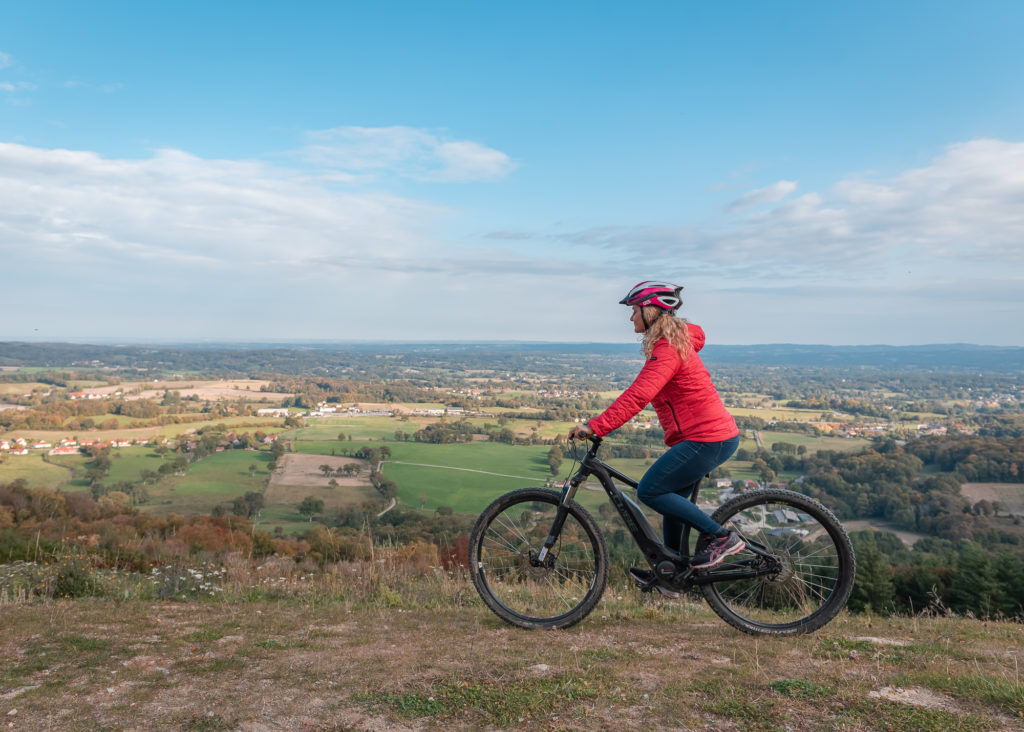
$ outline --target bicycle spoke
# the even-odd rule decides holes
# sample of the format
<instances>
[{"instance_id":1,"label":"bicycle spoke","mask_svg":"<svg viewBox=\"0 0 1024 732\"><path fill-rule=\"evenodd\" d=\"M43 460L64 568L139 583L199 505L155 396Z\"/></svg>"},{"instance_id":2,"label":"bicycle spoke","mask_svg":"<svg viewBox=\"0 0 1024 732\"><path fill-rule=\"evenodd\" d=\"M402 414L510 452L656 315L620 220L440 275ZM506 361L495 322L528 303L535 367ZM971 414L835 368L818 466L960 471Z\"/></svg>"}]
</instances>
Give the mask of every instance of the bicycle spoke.
<instances>
[{"instance_id":1,"label":"bicycle spoke","mask_svg":"<svg viewBox=\"0 0 1024 732\"><path fill-rule=\"evenodd\" d=\"M741 605L746 604L746 600L757 592L763 589L763 582L756 580L751 580L749 589L741 595L739 595L735 598L735 602Z\"/></svg>"},{"instance_id":2,"label":"bicycle spoke","mask_svg":"<svg viewBox=\"0 0 1024 732\"><path fill-rule=\"evenodd\" d=\"M520 540L525 544L529 544L529 541L525 534L520 530L519 524L513 523L510 517L506 517L503 515L498 517L498 523L503 526L511 532L517 535Z\"/></svg>"},{"instance_id":3,"label":"bicycle spoke","mask_svg":"<svg viewBox=\"0 0 1024 732\"><path fill-rule=\"evenodd\" d=\"M505 547L510 554L518 555L520 553L517 546L513 544L502 536L498 535L493 537L489 536L487 541L497 544L504 543ZM498 550L496 546L495 551Z\"/></svg>"},{"instance_id":4,"label":"bicycle spoke","mask_svg":"<svg viewBox=\"0 0 1024 732\"><path fill-rule=\"evenodd\" d=\"M798 592L796 583L788 583L784 585L784 591L792 600L792 607L799 608L803 612L807 612L807 602L806 597L803 592Z\"/></svg>"},{"instance_id":5,"label":"bicycle spoke","mask_svg":"<svg viewBox=\"0 0 1024 732\"><path fill-rule=\"evenodd\" d=\"M591 519L582 520L578 506L569 510L557 541L541 562L535 564L531 559L539 556L550 525L559 509L559 495L550 491L528 489L501 505L485 524L473 530L482 535L476 542L478 563L470 565L477 588L492 609L509 622L532 627L537 624L558 628L575 622L593 607L603 590L607 570L598 562L606 556Z\"/></svg>"},{"instance_id":6,"label":"bicycle spoke","mask_svg":"<svg viewBox=\"0 0 1024 732\"><path fill-rule=\"evenodd\" d=\"M571 609L572 605L566 600L564 592L559 592L558 588L555 585L551 577L550 576L546 578L547 584L551 587L555 594L556 598L561 600L561 604L565 606L567 609Z\"/></svg>"},{"instance_id":7,"label":"bicycle spoke","mask_svg":"<svg viewBox=\"0 0 1024 732\"><path fill-rule=\"evenodd\" d=\"M755 555L762 553L775 557L778 571L755 578L731 581L724 575L720 581L701 588L720 616L742 629L755 633L757 629L783 629L787 632L803 632L801 628L813 629L835 614L848 595L851 581L852 560L846 555L841 555L837 536L845 539L840 525L812 501L798 494L788 494L786 500L760 503L757 495L750 496L746 507L724 521L743 526L741 533ZM825 619L811 626L810 619L832 606ZM785 491L774 491L771 497L784 495ZM789 495L793 496L792 502L787 502Z\"/></svg>"}]
</instances>

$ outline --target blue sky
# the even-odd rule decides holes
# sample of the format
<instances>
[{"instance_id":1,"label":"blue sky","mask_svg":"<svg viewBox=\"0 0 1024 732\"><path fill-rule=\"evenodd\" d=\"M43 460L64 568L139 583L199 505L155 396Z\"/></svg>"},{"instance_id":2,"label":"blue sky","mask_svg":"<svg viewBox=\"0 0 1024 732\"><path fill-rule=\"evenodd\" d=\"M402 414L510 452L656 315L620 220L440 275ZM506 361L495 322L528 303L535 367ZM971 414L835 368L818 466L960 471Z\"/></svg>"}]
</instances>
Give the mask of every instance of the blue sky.
<instances>
[{"instance_id":1,"label":"blue sky","mask_svg":"<svg viewBox=\"0 0 1024 732\"><path fill-rule=\"evenodd\" d=\"M962 342L1024 346L1024 45L1019 42L1024 6L1016 2L790 3L471 3L49 2L5 3L0 21L0 291L6 306L0 339L265 340L471 340L626 341L633 337L619 298L639 279L665 279L684 285L684 313L719 343L912 344Z\"/></svg>"}]
</instances>

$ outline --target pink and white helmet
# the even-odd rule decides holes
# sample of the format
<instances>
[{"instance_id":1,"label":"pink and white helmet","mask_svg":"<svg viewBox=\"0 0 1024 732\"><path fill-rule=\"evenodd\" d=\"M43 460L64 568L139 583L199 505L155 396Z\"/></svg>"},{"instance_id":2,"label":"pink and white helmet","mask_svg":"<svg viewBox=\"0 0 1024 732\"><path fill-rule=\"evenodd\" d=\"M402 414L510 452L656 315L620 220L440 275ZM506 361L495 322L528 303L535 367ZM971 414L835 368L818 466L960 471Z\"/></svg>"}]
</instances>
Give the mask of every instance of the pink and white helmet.
<instances>
[{"instance_id":1,"label":"pink and white helmet","mask_svg":"<svg viewBox=\"0 0 1024 732\"><path fill-rule=\"evenodd\" d=\"M620 300L620 304L643 306L655 306L668 311L674 311L679 308L682 303L680 293L683 287L674 285L670 283L657 281L643 281L634 286L624 298Z\"/></svg>"}]
</instances>

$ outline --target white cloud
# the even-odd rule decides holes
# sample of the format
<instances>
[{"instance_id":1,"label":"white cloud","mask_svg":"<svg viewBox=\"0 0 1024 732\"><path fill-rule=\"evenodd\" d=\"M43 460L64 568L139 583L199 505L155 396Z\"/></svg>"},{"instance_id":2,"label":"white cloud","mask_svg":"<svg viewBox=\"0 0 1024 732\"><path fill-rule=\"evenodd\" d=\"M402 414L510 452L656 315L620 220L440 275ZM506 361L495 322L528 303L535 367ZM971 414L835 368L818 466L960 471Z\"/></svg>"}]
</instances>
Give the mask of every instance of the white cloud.
<instances>
[{"instance_id":1,"label":"white cloud","mask_svg":"<svg viewBox=\"0 0 1024 732\"><path fill-rule=\"evenodd\" d=\"M30 82L17 82L13 83L9 82L0 82L0 90L4 91L13 92L19 90L31 90L36 88L36 85Z\"/></svg>"},{"instance_id":2,"label":"white cloud","mask_svg":"<svg viewBox=\"0 0 1024 732\"><path fill-rule=\"evenodd\" d=\"M516 167L506 154L473 141L450 141L424 130L401 126L373 128L347 126L307 133L309 144L300 151L301 157L312 164L353 174L391 174L419 181L462 182L502 178Z\"/></svg>"},{"instance_id":3,"label":"white cloud","mask_svg":"<svg viewBox=\"0 0 1024 732\"><path fill-rule=\"evenodd\" d=\"M783 180L762 188L751 191L731 202L727 208L731 212L743 211L767 203L775 203L785 198L795 191L798 186L796 182Z\"/></svg>"},{"instance_id":4,"label":"white cloud","mask_svg":"<svg viewBox=\"0 0 1024 732\"><path fill-rule=\"evenodd\" d=\"M503 153L474 142L463 141L442 143L435 151L442 168L436 172L437 180L463 181L496 179L505 176L514 166L509 157Z\"/></svg>"},{"instance_id":5,"label":"white cloud","mask_svg":"<svg viewBox=\"0 0 1024 732\"><path fill-rule=\"evenodd\" d=\"M768 280L830 277L838 281L852 277L879 278L903 271L958 273L967 266L1000 274L1024 259L1024 143L989 140L978 140L951 145L928 165L887 179L853 178L842 180L825 193L810 193L783 200L796 186L786 180L750 193L737 201L765 203L777 198L777 204L697 229L647 226L590 229L556 237L572 243L629 251L645 256Z\"/></svg>"},{"instance_id":6,"label":"white cloud","mask_svg":"<svg viewBox=\"0 0 1024 732\"><path fill-rule=\"evenodd\" d=\"M13 60L9 54L0 51L0 69L6 68L12 65Z\"/></svg>"},{"instance_id":7,"label":"white cloud","mask_svg":"<svg viewBox=\"0 0 1024 732\"><path fill-rule=\"evenodd\" d=\"M260 163L201 159L178 150L161 150L148 160L110 160L91 152L41 149L12 144L0 144L0 252L32 248L40 266L58 256L97 264L109 256L122 260L158 260L185 265L201 261L210 266L249 272L265 267L303 267L311 259L341 250L363 251L383 247L400 256L421 247L425 225L441 214L441 209L387 194L357 195L331 192L297 172L270 167Z\"/></svg>"}]
</instances>

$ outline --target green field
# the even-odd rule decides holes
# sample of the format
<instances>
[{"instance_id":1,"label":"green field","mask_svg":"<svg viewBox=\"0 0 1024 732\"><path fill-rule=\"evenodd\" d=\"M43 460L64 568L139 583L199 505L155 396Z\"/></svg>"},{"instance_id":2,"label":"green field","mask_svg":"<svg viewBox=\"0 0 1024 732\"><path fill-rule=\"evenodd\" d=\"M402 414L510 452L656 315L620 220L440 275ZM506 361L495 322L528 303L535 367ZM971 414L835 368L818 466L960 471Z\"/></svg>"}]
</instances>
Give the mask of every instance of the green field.
<instances>
[{"instance_id":1,"label":"green field","mask_svg":"<svg viewBox=\"0 0 1024 732\"><path fill-rule=\"evenodd\" d=\"M728 411L735 416L756 417L765 420L808 422L819 420L824 410L813 410L775 407L769 408L759 408L729 407Z\"/></svg>"},{"instance_id":2,"label":"green field","mask_svg":"<svg viewBox=\"0 0 1024 732\"><path fill-rule=\"evenodd\" d=\"M59 488L64 491L85 490L90 487L84 476L87 469L86 463L91 459L83 454L64 456L55 456L47 458L49 462L64 469L65 481ZM133 482L138 481L138 475L127 478L123 478L119 480L129 480ZM113 459L111 468L113 471Z\"/></svg>"},{"instance_id":3,"label":"green field","mask_svg":"<svg viewBox=\"0 0 1024 732\"><path fill-rule=\"evenodd\" d=\"M102 480L102 484L107 486L121 482L136 483L140 482L142 470L147 470L156 473L165 460L148 447L113 448L110 453L111 466L107 477ZM72 456L55 456L48 458L51 462L64 468L75 473L74 479L70 479L61 486L62 490L87 490L90 486L85 476L90 458L84 455L74 455Z\"/></svg>"},{"instance_id":4,"label":"green field","mask_svg":"<svg viewBox=\"0 0 1024 732\"><path fill-rule=\"evenodd\" d=\"M109 484L124 481L133 482L138 481L143 470L157 472L165 460L150 448L146 447L129 447L127 448L118 448L111 450L111 466L109 474L104 482ZM173 453L169 453L170 457L174 457Z\"/></svg>"},{"instance_id":5,"label":"green field","mask_svg":"<svg viewBox=\"0 0 1024 732\"><path fill-rule=\"evenodd\" d=\"M358 442L342 441L334 440L330 441L300 440L296 440L292 443L294 452L307 454L330 455L342 455L348 453L353 453L365 446L365 439Z\"/></svg>"},{"instance_id":6,"label":"green field","mask_svg":"<svg viewBox=\"0 0 1024 732\"><path fill-rule=\"evenodd\" d=\"M41 453L35 452L28 455L13 455L5 457L3 462L0 466L0 483L11 483L20 479L25 481L29 488L43 488L54 490L69 480L71 474L69 470L43 461Z\"/></svg>"},{"instance_id":7,"label":"green field","mask_svg":"<svg viewBox=\"0 0 1024 732\"><path fill-rule=\"evenodd\" d=\"M804 444L811 453L817 450L831 450L843 452L855 452L863 449L871 444L870 440L859 438L850 438L806 435L801 433L781 432L762 430L760 432L765 449L770 450L773 443L778 442L787 442L798 446Z\"/></svg>"},{"instance_id":8,"label":"green field","mask_svg":"<svg viewBox=\"0 0 1024 732\"><path fill-rule=\"evenodd\" d=\"M325 417L307 420L307 426L286 432L284 437L301 441L337 441L337 434L353 435L353 439L394 439L395 430L413 433L437 419L428 417L411 417L406 421L393 417Z\"/></svg>"},{"instance_id":9,"label":"green field","mask_svg":"<svg viewBox=\"0 0 1024 732\"><path fill-rule=\"evenodd\" d=\"M394 447L391 460L422 464L408 465L385 462L381 471L398 485L399 499L406 504L419 508L421 494L426 494L426 508L433 510L440 505L451 506L456 513L476 514L503 493L523 487L542 486L552 478L547 461L548 446L512 446L499 443L477 443L454 445L433 445L415 443ZM596 479L591 478L588 485L596 490L583 489L577 493L576 500L595 514L607 498ZM616 459L608 461L617 469L638 480L654 460L636 459ZM572 459L564 460L555 479L561 481L570 477L575 468Z\"/></svg>"},{"instance_id":10,"label":"green field","mask_svg":"<svg viewBox=\"0 0 1024 732\"><path fill-rule=\"evenodd\" d=\"M567 435L570 429L575 423L571 422L549 421L542 421L536 432L543 438L548 439ZM537 427L537 421L529 421L523 420L510 427L517 433L525 437L529 435L533 427Z\"/></svg>"},{"instance_id":11,"label":"green field","mask_svg":"<svg viewBox=\"0 0 1024 732\"><path fill-rule=\"evenodd\" d=\"M96 425L113 420L117 422L117 429L125 428L134 422L142 422L144 425L148 420L120 415L106 413L91 418Z\"/></svg>"},{"instance_id":12,"label":"green field","mask_svg":"<svg viewBox=\"0 0 1024 732\"><path fill-rule=\"evenodd\" d=\"M420 494L426 494L426 508L435 509L441 505L451 506L456 513L477 513L495 498L503 493L517 488L540 485L551 477L547 461L548 446L513 446L501 443L484 442L440 445L421 443L390 443L392 461L447 467L425 467L384 462L382 473L397 484L399 501L411 506L420 507Z\"/></svg>"},{"instance_id":13,"label":"green field","mask_svg":"<svg viewBox=\"0 0 1024 732\"><path fill-rule=\"evenodd\" d=\"M140 508L145 511L163 515L172 512L187 515L199 513L210 513L216 505L243 495L247 492L262 492L269 473L266 465L272 459L267 451L229 450L211 455L190 465L184 476L170 475L148 488L150 502ZM249 471L249 465L256 465L258 470L251 476Z\"/></svg>"}]
</instances>

